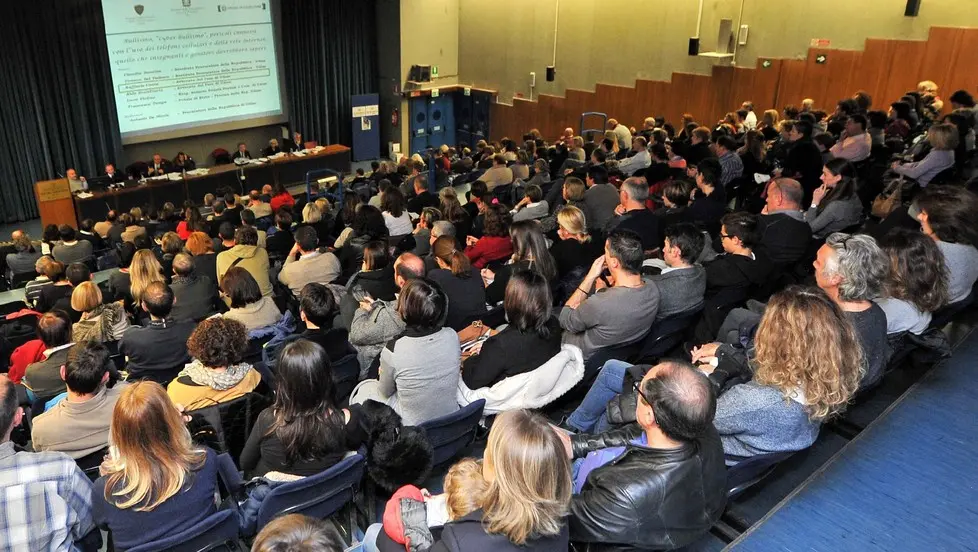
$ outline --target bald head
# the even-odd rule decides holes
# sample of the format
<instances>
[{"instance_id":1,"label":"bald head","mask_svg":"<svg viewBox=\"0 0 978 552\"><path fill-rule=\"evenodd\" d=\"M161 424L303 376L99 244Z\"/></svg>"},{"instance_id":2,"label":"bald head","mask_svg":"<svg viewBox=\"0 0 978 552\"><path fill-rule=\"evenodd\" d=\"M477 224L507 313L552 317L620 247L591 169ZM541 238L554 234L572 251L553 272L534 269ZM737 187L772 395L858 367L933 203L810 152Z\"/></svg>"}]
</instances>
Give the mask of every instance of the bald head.
<instances>
[{"instance_id":1,"label":"bald head","mask_svg":"<svg viewBox=\"0 0 978 552\"><path fill-rule=\"evenodd\" d=\"M395 278L395 282L398 288L401 288L410 280L423 277L425 274L425 268L424 261L419 257L412 253L402 253L397 259L394 264Z\"/></svg>"},{"instance_id":2,"label":"bald head","mask_svg":"<svg viewBox=\"0 0 978 552\"><path fill-rule=\"evenodd\" d=\"M189 255L185 253L179 253L174 257L172 265L174 274L181 277L190 277L194 272L194 265L193 258Z\"/></svg>"},{"instance_id":3,"label":"bald head","mask_svg":"<svg viewBox=\"0 0 978 552\"><path fill-rule=\"evenodd\" d=\"M804 190L801 184L796 180L788 178L779 178L771 181L768 189L766 203L768 214L780 211L796 210L800 210L804 195Z\"/></svg>"},{"instance_id":4,"label":"bald head","mask_svg":"<svg viewBox=\"0 0 978 552\"><path fill-rule=\"evenodd\" d=\"M712 425L716 409L716 398L712 385L706 377L690 364L682 361L670 360L653 366L642 380L641 387L644 397L637 404L637 418L646 430L651 429L644 423L651 417L642 415L642 409L650 408L654 417L651 427L656 427L667 437L676 441L686 442L695 440L702 436ZM649 400L652 404L647 404L644 400Z\"/></svg>"}]
</instances>

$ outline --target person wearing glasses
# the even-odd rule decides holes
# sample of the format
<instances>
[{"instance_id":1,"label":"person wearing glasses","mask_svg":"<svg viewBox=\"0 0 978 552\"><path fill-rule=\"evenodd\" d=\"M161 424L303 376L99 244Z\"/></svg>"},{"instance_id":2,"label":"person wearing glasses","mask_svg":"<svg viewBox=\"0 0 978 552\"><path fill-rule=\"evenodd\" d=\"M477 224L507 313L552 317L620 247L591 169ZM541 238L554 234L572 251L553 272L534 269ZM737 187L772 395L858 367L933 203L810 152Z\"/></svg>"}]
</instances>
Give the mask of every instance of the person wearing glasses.
<instances>
[{"instance_id":1,"label":"person wearing glasses","mask_svg":"<svg viewBox=\"0 0 978 552\"><path fill-rule=\"evenodd\" d=\"M599 434L569 434L555 428L574 461L572 470L574 490L569 510L570 540L579 543L597 543L632 549L660 549L686 546L706 533L723 511L726 500L726 471L720 438L713 424L717 401L711 382L687 362L669 360L654 366L635 367L647 370L642 380L628 390L636 396L634 414L636 423Z\"/></svg>"}]
</instances>

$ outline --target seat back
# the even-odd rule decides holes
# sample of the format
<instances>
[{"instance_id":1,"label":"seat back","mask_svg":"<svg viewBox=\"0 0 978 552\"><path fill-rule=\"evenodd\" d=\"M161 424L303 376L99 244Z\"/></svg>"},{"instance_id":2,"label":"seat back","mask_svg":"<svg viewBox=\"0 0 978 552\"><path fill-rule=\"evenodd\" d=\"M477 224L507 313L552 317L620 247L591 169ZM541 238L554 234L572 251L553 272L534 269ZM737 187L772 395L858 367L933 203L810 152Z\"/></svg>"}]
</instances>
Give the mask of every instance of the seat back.
<instances>
[{"instance_id":1,"label":"seat back","mask_svg":"<svg viewBox=\"0 0 978 552\"><path fill-rule=\"evenodd\" d=\"M638 340L629 343L606 347L594 351L585 363L585 371L584 380L586 381L594 377L605 363L609 360L619 360L626 361L639 352L647 336L644 336Z\"/></svg>"},{"instance_id":2,"label":"seat back","mask_svg":"<svg viewBox=\"0 0 978 552\"><path fill-rule=\"evenodd\" d=\"M437 469L452 460L464 449L474 441L477 428L482 417L485 405L485 399L480 399L451 414L420 424L434 450L433 461L433 469ZM449 400L456 400L452 396Z\"/></svg>"},{"instance_id":3,"label":"seat back","mask_svg":"<svg viewBox=\"0 0 978 552\"><path fill-rule=\"evenodd\" d=\"M93 483L99 476L99 469L102 462L108 452L108 447L106 447L75 460L76 464Z\"/></svg>"},{"instance_id":4,"label":"seat back","mask_svg":"<svg viewBox=\"0 0 978 552\"><path fill-rule=\"evenodd\" d=\"M11 278L10 285L10 289L17 289L25 287L27 283L33 280L38 275L34 272L25 272L23 273L14 273Z\"/></svg>"},{"instance_id":5,"label":"seat back","mask_svg":"<svg viewBox=\"0 0 978 552\"><path fill-rule=\"evenodd\" d=\"M643 342L636 356L638 364L652 363L667 355L669 351L681 343L687 332L698 319L702 311L702 307L689 311L672 315L657 322Z\"/></svg>"},{"instance_id":6,"label":"seat back","mask_svg":"<svg viewBox=\"0 0 978 552\"><path fill-rule=\"evenodd\" d=\"M360 372L360 367L357 354L355 351L347 355L332 363L332 371L335 388L335 398L336 404L347 405L351 394L358 381Z\"/></svg>"},{"instance_id":7,"label":"seat back","mask_svg":"<svg viewBox=\"0 0 978 552\"><path fill-rule=\"evenodd\" d=\"M259 414L271 403L270 399L258 393L249 393L234 400L190 411L191 421L187 424L194 441L208 446L220 454L226 452L237 461Z\"/></svg>"},{"instance_id":8,"label":"seat back","mask_svg":"<svg viewBox=\"0 0 978 552\"><path fill-rule=\"evenodd\" d=\"M364 457L358 453L347 457L324 472L292 482L281 484L275 487L265 496L258 511L257 524L258 531L275 518L284 515L296 513L320 519L324 519L332 515L353 499L354 493L359 486L365 472L366 463Z\"/></svg>"},{"instance_id":9,"label":"seat back","mask_svg":"<svg viewBox=\"0 0 978 552\"><path fill-rule=\"evenodd\" d=\"M744 459L727 469L727 493L728 499L732 499L760 481L774 470L777 465L791 456L794 452L779 452L754 456Z\"/></svg>"},{"instance_id":10,"label":"seat back","mask_svg":"<svg viewBox=\"0 0 978 552\"><path fill-rule=\"evenodd\" d=\"M237 516L233 510L221 510L207 518L200 523L182 532L151 543L130 548L128 552L204 552L221 549L237 551L241 549L238 541L239 535L238 520Z\"/></svg>"}]
</instances>

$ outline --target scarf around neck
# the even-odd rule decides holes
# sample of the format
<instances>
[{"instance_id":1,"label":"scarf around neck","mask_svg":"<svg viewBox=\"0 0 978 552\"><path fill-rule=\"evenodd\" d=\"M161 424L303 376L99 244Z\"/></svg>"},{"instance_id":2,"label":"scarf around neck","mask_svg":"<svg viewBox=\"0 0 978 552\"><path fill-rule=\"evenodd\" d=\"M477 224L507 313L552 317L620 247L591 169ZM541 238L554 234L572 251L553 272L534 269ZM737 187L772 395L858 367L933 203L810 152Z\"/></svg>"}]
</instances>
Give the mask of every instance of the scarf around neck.
<instances>
[{"instance_id":1,"label":"scarf around neck","mask_svg":"<svg viewBox=\"0 0 978 552\"><path fill-rule=\"evenodd\" d=\"M242 381L252 368L251 364L243 363L228 366L224 373L207 368L199 360L195 359L180 372L179 376L186 376L190 378L192 382L198 385L207 386L215 390L223 391L232 388Z\"/></svg>"}]
</instances>

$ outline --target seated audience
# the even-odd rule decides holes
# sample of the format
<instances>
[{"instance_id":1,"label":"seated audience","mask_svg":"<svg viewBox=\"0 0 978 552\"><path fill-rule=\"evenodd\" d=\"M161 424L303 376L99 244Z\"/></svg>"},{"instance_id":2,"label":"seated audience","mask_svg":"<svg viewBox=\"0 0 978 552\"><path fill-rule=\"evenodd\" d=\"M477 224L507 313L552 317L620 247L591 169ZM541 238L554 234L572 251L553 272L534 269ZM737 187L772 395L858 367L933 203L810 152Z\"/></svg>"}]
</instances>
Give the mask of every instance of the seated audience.
<instances>
[{"instance_id":1,"label":"seated audience","mask_svg":"<svg viewBox=\"0 0 978 552\"><path fill-rule=\"evenodd\" d=\"M155 381L163 385L168 384L190 360L187 349L187 341L196 326L192 320L181 321L171 318L175 297L171 288L162 282L154 282L148 286L142 297L140 307L150 316L146 326L133 326L126 330L119 344L119 351L125 358L130 381L144 379Z\"/></svg>"},{"instance_id":2,"label":"seated audience","mask_svg":"<svg viewBox=\"0 0 978 552\"><path fill-rule=\"evenodd\" d=\"M504 308L508 324L506 328L471 349L471 355L462 364L462 380L469 389L489 387L508 377L532 371L545 363L560 351L562 331L558 322L552 315L552 297L547 279L536 271L523 269L513 272L505 288Z\"/></svg>"},{"instance_id":3,"label":"seated audience","mask_svg":"<svg viewBox=\"0 0 978 552\"><path fill-rule=\"evenodd\" d=\"M608 230L620 229L633 231L641 237L643 249L648 252L658 249L662 246L662 229L659 218L645 206L649 195L649 185L639 178L633 177L627 179L622 183L619 191L620 205L618 209L620 215L608 222Z\"/></svg>"},{"instance_id":4,"label":"seated audience","mask_svg":"<svg viewBox=\"0 0 978 552\"><path fill-rule=\"evenodd\" d=\"M49 410L33 417L31 432L32 447L36 451L62 452L77 460L107 448L113 409L125 384L116 383L118 376L105 345L92 341L80 342L69 350L65 364L61 367L62 377L67 387L66 397Z\"/></svg>"},{"instance_id":5,"label":"seated audience","mask_svg":"<svg viewBox=\"0 0 978 552\"><path fill-rule=\"evenodd\" d=\"M550 248L550 253L555 261L560 287L569 291L577 286L595 259L603 253L603 245L600 241L594 240L588 232L584 212L573 206L564 206L558 210L556 214L558 239L554 240Z\"/></svg>"},{"instance_id":6,"label":"seated audience","mask_svg":"<svg viewBox=\"0 0 978 552\"><path fill-rule=\"evenodd\" d=\"M791 287L772 296L754 338L753 357L749 361L745 349L714 343L693 350L693 361L701 363L700 369L709 374L721 392L717 404L714 425L720 434L724 452L731 463L757 455L807 449L816 439L822 422L842 410L858 389L863 357L856 328L837 303L821 291L810 288ZM722 391L731 380L738 383Z\"/></svg>"},{"instance_id":7,"label":"seated audience","mask_svg":"<svg viewBox=\"0 0 978 552\"><path fill-rule=\"evenodd\" d=\"M854 163L868 159L871 153L872 139L867 131L868 121L864 114L855 114L848 118L845 125L845 130L835 145L829 150L833 158L848 161Z\"/></svg>"},{"instance_id":8,"label":"seated audience","mask_svg":"<svg viewBox=\"0 0 978 552\"><path fill-rule=\"evenodd\" d=\"M256 216L250 209L245 209L240 213L241 222L241 226L253 228L257 234L258 238L257 246L261 248L266 248L267 233L263 230L256 228Z\"/></svg>"},{"instance_id":9,"label":"seated audience","mask_svg":"<svg viewBox=\"0 0 978 552\"><path fill-rule=\"evenodd\" d=\"M615 216L615 211L619 204L619 193L615 186L608 182L608 171L604 166L599 165L589 167L587 171L586 183L587 189L584 195L582 209L585 213L589 229L603 230Z\"/></svg>"},{"instance_id":10,"label":"seated audience","mask_svg":"<svg viewBox=\"0 0 978 552\"><path fill-rule=\"evenodd\" d=\"M305 331L299 336L322 346L330 360L336 362L349 354L356 353L348 341L348 333L346 329L333 323L338 313L334 295L326 285L315 283L309 283L303 288L299 296L299 315L305 326Z\"/></svg>"},{"instance_id":11,"label":"seated audience","mask_svg":"<svg viewBox=\"0 0 978 552\"><path fill-rule=\"evenodd\" d=\"M874 301L885 312L888 336L906 331L919 336L929 327L933 313L948 303L948 272L945 260L935 241L922 233L903 229L894 229L881 240L880 245L889 258L889 271L884 283L882 296Z\"/></svg>"},{"instance_id":12,"label":"seated audience","mask_svg":"<svg viewBox=\"0 0 978 552\"><path fill-rule=\"evenodd\" d=\"M430 255L431 231L434 223L440 221L441 215L437 208L431 207L427 207L421 210L417 223L412 233L415 239L415 247L411 252L421 257Z\"/></svg>"},{"instance_id":13,"label":"seated audience","mask_svg":"<svg viewBox=\"0 0 978 552\"><path fill-rule=\"evenodd\" d=\"M894 173L916 181L922 187L926 187L935 176L944 171L953 167L955 163L955 150L958 146L959 132L953 124L944 123L931 126L927 131L926 140L932 148L921 161L904 163L895 160L890 166Z\"/></svg>"},{"instance_id":14,"label":"seated audience","mask_svg":"<svg viewBox=\"0 0 978 552\"><path fill-rule=\"evenodd\" d=\"M0 546L9 550L81 550L79 543L96 528L92 516L93 484L69 456L55 452L24 452L11 441L12 431L24 422L25 411L19 407L15 387L7 377L0 377L0 470L3 474L5 520L3 535L0 539Z\"/></svg>"},{"instance_id":15,"label":"seated audience","mask_svg":"<svg viewBox=\"0 0 978 552\"><path fill-rule=\"evenodd\" d=\"M228 301L230 310L221 316L242 323L249 332L253 330L273 325L281 319L282 313L271 298L263 296L257 282L246 269L239 267L232 267L225 274L221 282L221 292Z\"/></svg>"},{"instance_id":16,"label":"seated audience","mask_svg":"<svg viewBox=\"0 0 978 552\"><path fill-rule=\"evenodd\" d=\"M186 241L193 232L208 232L209 228L200 211L196 206L189 206L184 209L184 219L177 223L176 227L173 231L178 235L180 239ZM158 226L163 226L163 223Z\"/></svg>"},{"instance_id":17,"label":"seated audience","mask_svg":"<svg viewBox=\"0 0 978 552\"><path fill-rule=\"evenodd\" d=\"M207 276L197 274L193 257L186 253L177 253L172 262L173 278L170 286L174 296L174 304L170 317L175 321L190 321L197 322L213 314L216 299L215 286L211 279Z\"/></svg>"},{"instance_id":18,"label":"seated audience","mask_svg":"<svg viewBox=\"0 0 978 552\"><path fill-rule=\"evenodd\" d=\"M163 388L155 382L141 382L125 387L114 408L110 439L113 445L112 451L100 468L101 477L95 482L92 499L94 519L100 528L111 531L114 546L118 549L127 549L152 543L195 527L218 510L215 499L218 488L218 461L214 450L195 447L182 418L182 411L171 402Z\"/></svg>"},{"instance_id":19,"label":"seated audience","mask_svg":"<svg viewBox=\"0 0 978 552\"><path fill-rule=\"evenodd\" d=\"M413 183L414 197L407 202L406 209L411 213L420 214L426 207L438 207L439 203L439 197L429 191L428 180L427 173L414 178Z\"/></svg>"},{"instance_id":20,"label":"seated audience","mask_svg":"<svg viewBox=\"0 0 978 552\"><path fill-rule=\"evenodd\" d=\"M485 268L487 264L507 258L512 254L512 244L509 234L509 226L511 222L511 217L508 210L504 205L496 204L485 205L484 214L484 224L482 230L482 237L478 238L471 236L466 237L466 246L464 253L475 268L480 269Z\"/></svg>"},{"instance_id":21,"label":"seated audience","mask_svg":"<svg viewBox=\"0 0 978 552\"><path fill-rule=\"evenodd\" d=\"M167 232L162 237L160 244L160 251L162 254L160 261L162 272L166 282L170 284L173 273L172 266L174 257L184 250L184 243L178 235L174 232Z\"/></svg>"},{"instance_id":22,"label":"seated audience","mask_svg":"<svg viewBox=\"0 0 978 552\"><path fill-rule=\"evenodd\" d=\"M443 324L448 310L448 299L438 285L430 280L422 278L408 281L398 297L397 309L406 326L404 334L386 345L380 355L379 379L365 380L358 385L350 399L350 404L360 404L370 399L385 403L397 412L405 425L416 425L457 411L459 407L454 399L457 389L460 361L460 347L457 332Z\"/></svg>"},{"instance_id":23,"label":"seated audience","mask_svg":"<svg viewBox=\"0 0 978 552\"><path fill-rule=\"evenodd\" d=\"M654 284L643 279L640 271L643 258L643 250L639 236L627 230L616 230L610 232L605 244L605 254L595 260L582 282L569 298L559 315L560 326L564 329L563 342L579 346L586 361L598 349L632 343L646 336L655 319L660 299L658 289ZM606 281L603 274L606 268L611 274ZM600 278L601 286L596 286Z\"/></svg>"},{"instance_id":24,"label":"seated audience","mask_svg":"<svg viewBox=\"0 0 978 552\"><path fill-rule=\"evenodd\" d=\"M464 208L458 201L458 193L450 186L438 192L438 196L441 201L437 209L441 212L441 220L446 220L451 223L455 228L455 240L464 245L466 238L472 231L473 218L465 208L473 203L466 203Z\"/></svg>"},{"instance_id":25,"label":"seated audience","mask_svg":"<svg viewBox=\"0 0 978 552\"><path fill-rule=\"evenodd\" d=\"M489 192L491 192L498 186L512 184L514 177L512 170L507 165L506 158L501 154L497 154L492 157L492 165L479 179L485 183Z\"/></svg>"},{"instance_id":26,"label":"seated audience","mask_svg":"<svg viewBox=\"0 0 978 552\"><path fill-rule=\"evenodd\" d=\"M765 207L758 219L758 231L760 235L759 247L776 268L783 268L800 261L809 249L812 238L812 228L805 220L802 205L804 190L798 181L785 178L775 178L767 186Z\"/></svg>"},{"instance_id":27,"label":"seated audience","mask_svg":"<svg viewBox=\"0 0 978 552\"><path fill-rule=\"evenodd\" d=\"M286 286L297 296L304 286L309 283L317 283L328 284L340 277L342 271L339 259L331 252L318 249L319 240L314 228L306 225L296 230L294 236L295 242L285 259L285 263L278 275L279 282Z\"/></svg>"},{"instance_id":28,"label":"seated audience","mask_svg":"<svg viewBox=\"0 0 978 552\"><path fill-rule=\"evenodd\" d=\"M542 218L548 215L550 211L548 202L543 199L543 191L538 185L532 184L525 187L525 197L514 206L513 222L517 222L525 220L534 220Z\"/></svg>"},{"instance_id":29,"label":"seated audience","mask_svg":"<svg viewBox=\"0 0 978 552\"><path fill-rule=\"evenodd\" d=\"M369 241L388 240L388 230L383 215L379 209L369 205L365 205L356 211L352 224L352 232L349 239L339 251L339 257L343 271L342 278L346 279L353 275L362 266L364 249Z\"/></svg>"},{"instance_id":30,"label":"seated audience","mask_svg":"<svg viewBox=\"0 0 978 552\"><path fill-rule=\"evenodd\" d=\"M953 186L942 186L924 191L915 199L910 215L917 219L924 234L935 240L944 257L948 272L948 304L958 304L969 298L978 276L978 223L974 217L978 211L978 197L966 189Z\"/></svg>"},{"instance_id":31,"label":"seated audience","mask_svg":"<svg viewBox=\"0 0 978 552\"><path fill-rule=\"evenodd\" d=\"M483 462L483 473L488 486L482 507L445 525L440 538L431 550L457 552L482 551L505 552L530 551L562 551L568 549L568 523L566 518L572 487L570 463L560 440L542 416L522 409L498 414L490 431Z\"/></svg>"},{"instance_id":32,"label":"seated audience","mask_svg":"<svg viewBox=\"0 0 978 552\"><path fill-rule=\"evenodd\" d=\"M258 285L262 296L271 298L273 289L269 275L269 262L267 252L257 244L258 237L256 229L249 227L242 227L235 231L235 245L231 248L218 254L216 261L216 269L218 282L222 282L226 273L232 266L246 270L252 277Z\"/></svg>"},{"instance_id":33,"label":"seated audience","mask_svg":"<svg viewBox=\"0 0 978 552\"><path fill-rule=\"evenodd\" d=\"M322 472L342 460L346 452L357 450L368 438L360 420L362 415L360 405L352 405L346 409L340 408L335 401L335 388L329 358L321 346L305 339L300 339L285 345L276 364L277 381L274 403L259 414L241 453L240 466L247 477L261 477L272 471L297 476L311 476Z\"/></svg>"},{"instance_id":34,"label":"seated audience","mask_svg":"<svg viewBox=\"0 0 978 552\"><path fill-rule=\"evenodd\" d=\"M365 246L361 268L348 282L346 288L350 290L358 289L364 292L372 298L388 301L394 299L397 289L394 283L394 277L393 262L390 256L386 241L378 240L370 242Z\"/></svg>"},{"instance_id":35,"label":"seated audience","mask_svg":"<svg viewBox=\"0 0 978 552\"><path fill-rule=\"evenodd\" d=\"M733 193L732 183L733 184L744 175L744 165L742 159L737 153L738 145L737 139L729 135L721 135L716 140L714 146L717 155L717 159L721 167L719 186L724 189L726 193Z\"/></svg>"},{"instance_id":36,"label":"seated audience","mask_svg":"<svg viewBox=\"0 0 978 552\"><path fill-rule=\"evenodd\" d=\"M261 381L261 375L249 364L241 361L248 347L248 336L244 325L237 321L226 317L213 317L199 323L187 341L186 348L193 358L167 386L167 392L173 402L185 406L188 411L236 399L254 390Z\"/></svg>"},{"instance_id":37,"label":"seated audience","mask_svg":"<svg viewBox=\"0 0 978 552\"><path fill-rule=\"evenodd\" d=\"M657 313L658 320L674 315L690 312L702 307L707 284L706 270L696 262L704 246L704 238L694 225L687 223L678 223L665 229L665 238L662 250L664 268L657 274L650 277L659 290L659 302Z\"/></svg>"},{"instance_id":38,"label":"seated audience","mask_svg":"<svg viewBox=\"0 0 978 552\"><path fill-rule=\"evenodd\" d=\"M51 253L54 259L66 265L77 262L88 262L94 259L92 244L86 240L79 240L73 227L66 225L59 226L59 234L61 241L53 247Z\"/></svg>"},{"instance_id":39,"label":"seated audience","mask_svg":"<svg viewBox=\"0 0 978 552\"><path fill-rule=\"evenodd\" d=\"M856 173L853 165L844 159L832 159L824 165L821 179L822 185L814 192L811 206L805 213L805 219L811 227L813 238L824 239L827 235L858 225L863 217L863 205L857 193Z\"/></svg>"},{"instance_id":40,"label":"seated audience","mask_svg":"<svg viewBox=\"0 0 978 552\"><path fill-rule=\"evenodd\" d=\"M291 228L293 220L292 214L286 210L281 210L275 214L274 220L275 224L274 228L270 230L266 238L266 250L270 257L283 258L290 252L295 242ZM343 246L337 238L338 247Z\"/></svg>"},{"instance_id":41,"label":"seated audience","mask_svg":"<svg viewBox=\"0 0 978 552\"><path fill-rule=\"evenodd\" d=\"M35 266L37 262L41 257L41 253L34 248L30 236L21 231L15 231L12 236L13 240L12 251L6 254L4 261L7 268L7 275L9 280L13 281L15 277L35 273Z\"/></svg>"},{"instance_id":42,"label":"seated audience","mask_svg":"<svg viewBox=\"0 0 978 552\"><path fill-rule=\"evenodd\" d=\"M360 379L364 379L369 369L377 360L386 343L390 340L401 335L405 329L405 324L397 309L397 301L368 300L364 299L360 303L351 323L349 337L351 343L357 351L361 370ZM424 277L425 273L424 262L418 257L409 253L404 253L394 262L394 282L398 289L402 289L409 280Z\"/></svg>"},{"instance_id":43,"label":"seated audience","mask_svg":"<svg viewBox=\"0 0 978 552\"><path fill-rule=\"evenodd\" d=\"M120 236L120 241L134 243L136 238L139 236L147 236L146 228L140 225L140 218L134 218L133 214L129 213L123 213L119 218L120 223L124 228ZM137 208L133 210L141 213Z\"/></svg>"},{"instance_id":44,"label":"seated audience","mask_svg":"<svg viewBox=\"0 0 978 552\"><path fill-rule=\"evenodd\" d=\"M815 189L819 186L823 163L822 156L812 139L813 127L811 122L803 120L793 121L788 135L790 146L781 174L775 173L779 177L783 176L798 181L802 186L804 193L802 204L809 202Z\"/></svg>"},{"instance_id":45,"label":"seated audience","mask_svg":"<svg viewBox=\"0 0 978 552\"><path fill-rule=\"evenodd\" d=\"M141 315L140 306L144 293L148 286L155 282L165 283L162 267L153 252L148 249L141 249L136 251L129 269L130 287L128 298L132 298L131 310L137 319Z\"/></svg>"},{"instance_id":46,"label":"seated audience","mask_svg":"<svg viewBox=\"0 0 978 552\"><path fill-rule=\"evenodd\" d=\"M252 190L249 195L249 205L245 210L252 212L256 218L270 217L273 213L271 206L263 200L262 196L258 190Z\"/></svg>"},{"instance_id":47,"label":"seated audience","mask_svg":"<svg viewBox=\"0 0 978 552\"><path fill-rule=\"evenodd\" d=\"M34 269L39 276L27 283L24 289L25 301L27 305L39 310L37 306L39 302L42 291L47 287L53 285L53 281L46 275L53 270L50 264L57 263L50 256L40 256L34 264Z\"/></svg>"},{"instance_id":48,"label":"seated audience","mask_svg":"<svg viewBox=\"0 0 978 552\"><path fill-rule=\"evenodd\" d=\"M193 256L194 270L195 274L201 277L208 277L216 290L218 285L216 265L217 267L217 255L214 250L214 242L206 233L200 232L193 232L188 239L186 245L187 251Z\"/></svg>"},{"instance_id":49,"label":"seated audience","mask_svg":"<svg viewBox=\"0 0 978 552\"><path fill-rule=\"evenodd\" d=\"M72 334L72 341L79 342L92 340L100 343L113 342L120 340L130 324L122 302L103 304L103 297L98 285L90 281L86 281L75 287L71 297L71 308L81 314L81 319L73 325Z\"/></svg>"},{"instance_id":50,"label":"seated audience","mask_svg":"<svg viewBox=\"0 0 978 552\"><path fill-rule=\"evenodd\" d=\"M381 209L388 232L390 236L404 236L410 234L413 229L413 225L405 203L404 197L397 188L391 188L384 195L382 202Z\"/></svg>"},{"instance_id":51,"label":"seated audience","mask_svg":"<svg viewBox=\"0 0 978 552\"><path fill-rule=\"evenodd\" d=\"M314 229L318 238L319 243L325 247L334 240L331 235L333 227L333 222L327 211L320 208L318 201L307 203L302 210L297 212L301 214L302 221L294 230L299 228L308 226Z\"/></svg>"},{"instance_id":52,"label":"seated audience","mask_svg":"<svg viewBox=\"0 0 978 552\"><path fill-rule=\"evenodd\" d=\"M135 246L130 243L124 243L118 247L119 253L120 263L118 268L110 272L107 282L108 289L111 300L115 301L120 300L126 300L126 306L131 305L131 279L130 270L136 251Z\"/></svg>"},{"instance_id":53,"label":"seated audience","mask_svg":"<svg viewBox=\"0 0 978 552\"><path fill-rule=\"evenodd\" d=\"M267 524L257 535L252 546L252 552L343 552L347 547L341 534L333 522L317 519L299 514L289 514L276 518Z\"/></svg>"},{"instance_id":54,"label":"seated audience","mask_svg":"<svg viewBox=\"0 0 978 552\"><path fill-rule=\"evenodd\" d=\"M724 188L719 186L720 178L722 170L718 160L714 158L707 158L699 163L696 167L696 190L691 204L687 207L685 212L687 219L708 232L712 235L716 233L721 218L726 211L727 200Z\"/></svg>"},{"instance_id":55,"label":"seated audience","mask_svg":"<svg viewBox=\"0 0 978 552\"><path fill-rule=\"evenodd\" d=\"M437 264L438 268L427 273L427 277L437 284L448 299L447 314L443 324L458 331L467 326L473 321L486 315L486 290L478 269L473 267L466 256L457 250L455 240L447 235L436 239L432 247L432 252Z\"/></svg>"},{"instance_id":56,"label":"seated audience","mask_svg":"<svg viewBox=\"0 0 978 552\"><path fill-rule=\"evenodd\" d=\"M38 337L43 343L45 347L43 354L44 360L28 365L25 372L22 382L33 394L35 399L48 399L65 392L66 388L61 375L61 367L65 365L69 350L75 343L71 340L72 326L71 320L65 312L60 310L43 313L38 321L37 330Z\"/></svg>"},{"instance_id":57,"label":"seated audience","mask_svg":"<svg viewBox=\"0 0 978 552\"><path fill-rule=\"evenodd\" d=\"M634 549L661 549L681 547L698 540L719 518L726 504L726 475L722 446L713 422L718 403L708 379L697 373L692 366L680 361L667 361L650 368L635 390L637 396L634 414L637 424L595 435L568 435L558 431L572 457L580 458L574 462L574 495L571 499L569 521L571 541Z\"/></svg>"},{"instance_id":58,"label":"seated audience","mask_svg":"<svg viewBox=\"0 0 978 552\"><path fill-rule=\"evenodd\" d=\"M631 142L631 150L635 154L619 162L618 170L626 176L631 176L648 168L651 164L651 156L647 147L647 140L641 136L635 136Z\"/></svg>"},{"instance_id":59,"label":"seated audience","mask_svg":"<svg viewBox=\"0 0 978 552\"><path fill-rule=\"evenodd\" d=\"M46 312L54 308L57 303L65 298L69 300L73 290L70 282L66 277L64 264L57 261L52 261L45 266L46 271L45 275L52 284L45 286L41 289L36 302L36 310L40 312Z\"/></svg>"},{"instance_id":60,"label":"seated audience","mask_svg":"<svg viewBox=\"0 0 978 552\"><path fill-rule=\"evenodd\" d=\"M295 206L295 200L291 194L287 191L282 183L276 183L273 188L272 195L269 202L271 208L273 212L277 212L284 206Z\"/></svg>"},{"instance_id":61,"label":"seated audience","mask_svg":"<svg viewBox=\"0 0 978 552\"><path fill-rule=\"evenodd\" d=\"M117 224L118 214L115 210L109 210L105 220L95 223L94 229L96 234L97 234L104 239L108 239L110 227L111 228Z\"/></svg>"},{"instance_id":62,"label":"seated audience","mask_svg":"<svg viewBox=\"0 0 978 552\"><path fill-rule=\"evenodd\" d=\"M534 221L515 222L510 228L510 236L513 247L513 253L507 263L495 271L484 267L481 272L482 279L485 284L485 301L490 305L496 305L503 301L504 295L510 276L517 271L526 270L531 270L543 276L548 283L556 281L557 271L555 262L548 250L547 241L540 228L539 224Z\"/></svg>"}]
</instances>

